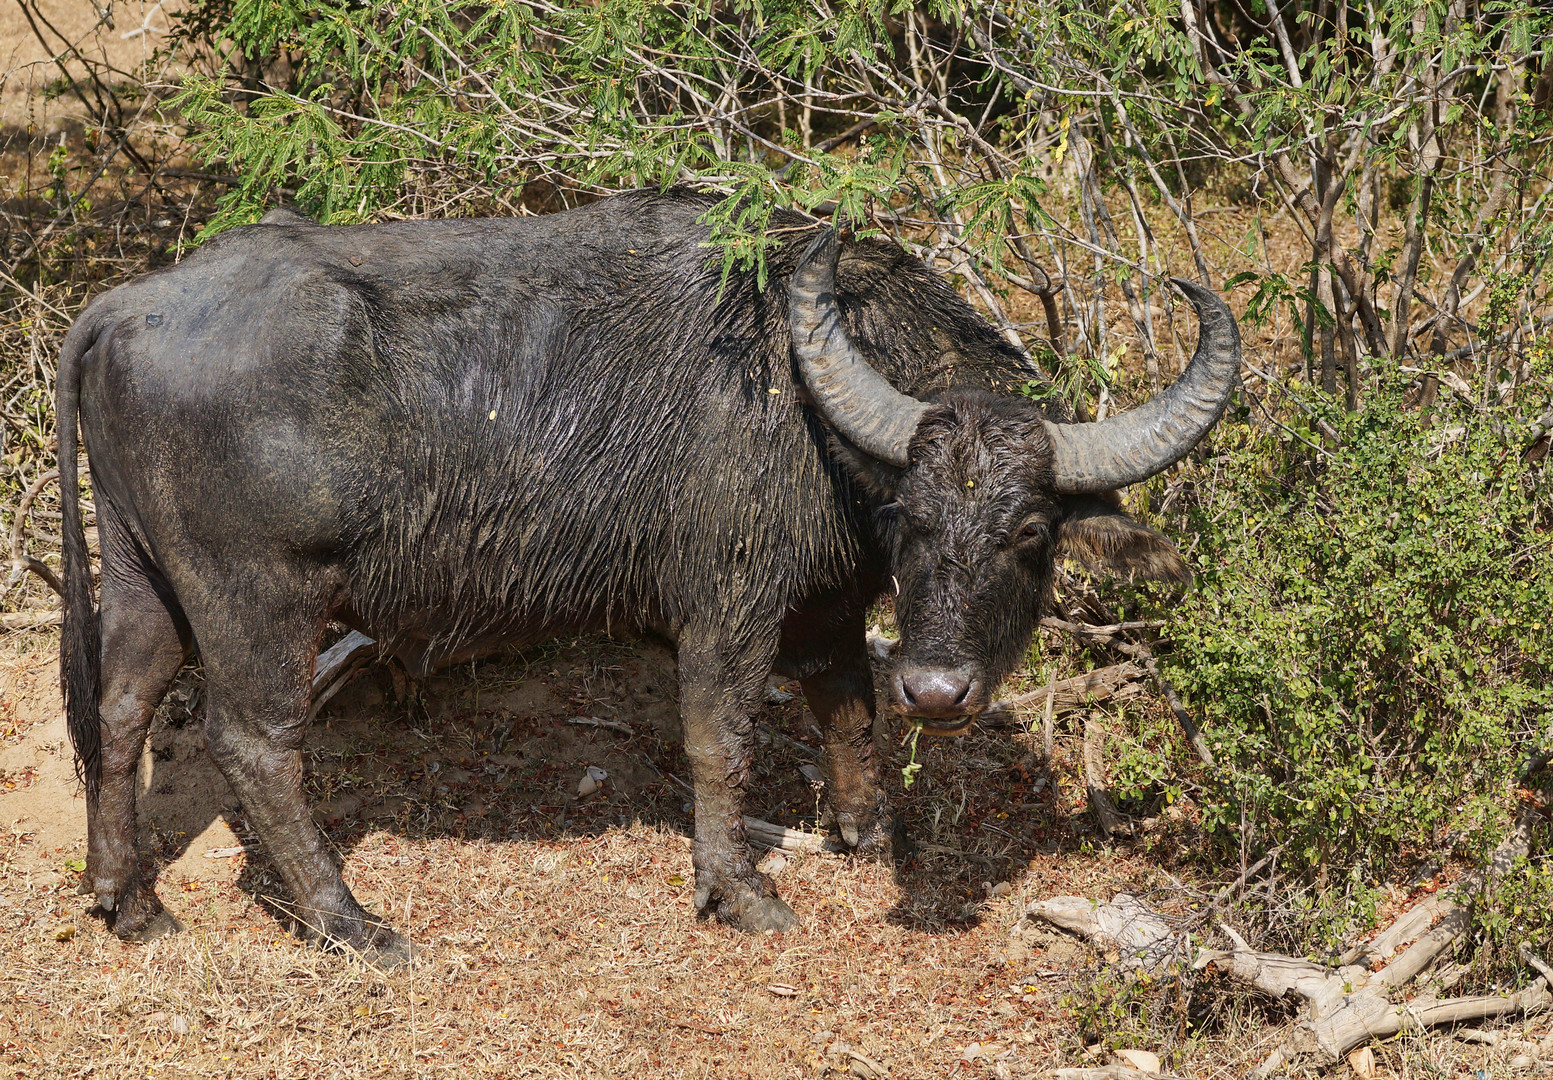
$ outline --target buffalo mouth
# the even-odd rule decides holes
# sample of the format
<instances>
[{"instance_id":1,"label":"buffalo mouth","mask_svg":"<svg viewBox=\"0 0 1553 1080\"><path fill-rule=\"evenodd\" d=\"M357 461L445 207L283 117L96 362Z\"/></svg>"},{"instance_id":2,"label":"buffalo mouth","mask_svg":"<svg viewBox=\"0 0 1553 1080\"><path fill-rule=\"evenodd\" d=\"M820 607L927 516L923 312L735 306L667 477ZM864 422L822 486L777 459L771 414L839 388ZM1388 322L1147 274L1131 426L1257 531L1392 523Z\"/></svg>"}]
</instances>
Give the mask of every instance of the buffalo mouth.
<instances>
[{"instance_id":1,"label":"buffalo mouth","mask_svg":"<svg viewBox=\"0 0 1553 1080\"><path fill-rule=\"evenodd\" d=\"M920 729L921 734L949 737L961 735L969 731L979 716L980 712L953 719L907 717L909 721Z\"/></svg>"}]
</instances>

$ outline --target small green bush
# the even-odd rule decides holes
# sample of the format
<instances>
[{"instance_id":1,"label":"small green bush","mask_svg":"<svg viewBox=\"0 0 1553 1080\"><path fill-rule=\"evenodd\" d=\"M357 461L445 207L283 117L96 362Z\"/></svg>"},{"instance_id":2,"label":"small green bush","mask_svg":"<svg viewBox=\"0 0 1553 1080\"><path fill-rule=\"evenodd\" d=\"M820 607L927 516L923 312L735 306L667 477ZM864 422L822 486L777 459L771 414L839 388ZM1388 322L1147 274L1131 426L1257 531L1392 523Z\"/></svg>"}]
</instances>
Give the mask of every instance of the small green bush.
<instances>
[{"instance_id":1,"label":"small green bush","mask_svg":"<svg viewBox=\"0 0 1553 1080\"><path fill-rule=\"evenodd\" d=\"M1204 827L1220 845L1263 852L1281 845L1280 865L1318 882L1356 870L1383 881L1413 858L1448 847L1478 854L1507 823L1518 770L1533 750L1553 740L1553 535L1549 534L1553 494L1545 466L1522 461L1527 431L1513 407L1486 407L1445 392L1434 409L1417 409L1406 401L1416 379L1392 369L1383 373L1357 414L1321 393L1293 389L1287 425L1226 423L1171 524L1191 538L1197 584L1173 614L1168 674L1201 717L1219 764L1203 799ZM1517 392L1530 416L1545 408L1549 386L1544 372Z\"/></svg>"}]
</instances>

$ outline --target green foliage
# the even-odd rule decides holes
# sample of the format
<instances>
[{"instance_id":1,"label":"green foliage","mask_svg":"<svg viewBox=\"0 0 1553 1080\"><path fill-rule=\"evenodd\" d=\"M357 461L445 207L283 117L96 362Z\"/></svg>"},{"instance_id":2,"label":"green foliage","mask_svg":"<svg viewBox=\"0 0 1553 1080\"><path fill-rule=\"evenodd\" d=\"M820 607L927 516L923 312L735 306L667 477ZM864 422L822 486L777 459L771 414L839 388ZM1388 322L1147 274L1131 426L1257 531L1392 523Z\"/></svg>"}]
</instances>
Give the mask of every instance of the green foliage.
<instances>
[{"instance_id":1,"label":"green foliage","mask_svg":"<svg viewBox=\"0 0 1553 1080\"><path fill-rule=\"evenodd\" d=\"M1107 968L1081 977L1073 991L1064 994L1060 1001L1082 1046L1100 1045L1105 1051L1136 1047L1157 1053L1165 1064L1183 1061L1192 1048L1185 984L1175 971L1162 974L1123 973Z\"/></svg>"},{"instance_id":2,"label":"green foliage","mask_svg":"<svg viewBox=\"0 0 1553 1080\"><path fill-rule=\"evenodd\" d=\"M1522 861L1505 874L1492 893L1479 907L1476 920L1486 947L1476 959L1480 968L1489 969L1502 965L1513 968L1520 965L1519 949L1529 944L1534 952L1542 952L1553 939L1553 858L1549 858L1546 829L1541 844L1533 843L1533 850L1543 853L1531 859Z\"/></svg>"},{"instance_id":3,"label":"green foliage","mask_svg":"<svg viewBox=\"0 0 1553 1080\"><path fill-rule=\"evenodd\" d=\"M1351 413L1323 395L1307 395L1289 429L1225 426L1217 438L1212 477L1175 522L1183 534L1195 536L1196 585L1172 622L1171 676L1201 713L1221 767L1204 806L1207 831L1227 847L1281 848L1285 868L1364 867L1383 875L1401 858L1457 841L1476 853L1505 825L1504 807L1518 768L1532 749L1553 739L1553 492L1543 467L1522 465L1519 452L1526 434L1508 409L1485 409L1455 397L1426 412L1406 406L1408 377L1384 373L1362 412ZM1523 401L1546 402L1548 382L1522 386ZM1324 440L1310 419L1319 419L1340 441Z\"/></svg>"},{"instance_id":4,"label":"green foliage","mask_svg":"<svg viewBox=\"0 0 1553 1080\"><path fill-rule=\"evenodd\" d=\"M898 155L788 155L757 121L714 126L698 123L699 111L733 74L732 93L743 91L752 68L793 77L828 64L836 53L871 57L889 49L880 6L869 3L842 4L830 20L815 20L806 6L780 3L740 5L730 12L702 3L658 4L624 0L574 7L481 0L418 0L387 6L290 0L235 0L218 30L245 56L267 60L287 55L294 61L288 82L235 98L219 78L191 78L177 101L209 156L241 165L242 183L227 194L206 232L253 220L264 210L273 188L296 181L296 200L328 222L348 223L403 206L415 183L408 166L452 167L481 188L473 209L538 181L588 192L698 180L725 186L731 196L715 219L733 257L746 264L758 260L771 207L835 200L845 218L861 221L868 200L895 187L902 170ZM806 166L778 179L766 156Z\"/></svg>"},{"instance_id":5,"label":"green foliage","mask_svg":"<svg viewBox=\"0 0 1553 1080\"><path fill-rule=\"evenodd\" d=\"M1216 185L1273 206L1292 200L1312 241L1311 266L1332 270L1345 232L1358 234L1355 290L1383 317L1399 303L1381 297L1395 265L1416 263L1422 232L1404 250L1390 242L1430 169L1449 159L1453 197L1433 200L1426 225L1446 238L1481 235L1508 177L1524 191L1537 170L1549 115L1528 107L1526 76L1551 14L1530 0L1391 0L1339 9L1293 0L1276 16L1283 33L1234 5L1132 4L843 0L818 6L783 0L557 3L552 0L410 0L381 6L347 0L195 0L178 15L183 40L220 57L173 99L201 156L237 177L201 235L255 220L282 195L326 222L551 210L624 188L691 184L723 195L705 217L724 273L754 267L763 287L772 211L788 207L865 231L883 229L965 282L1003 332L1049 339L1051 372L1081 416L1088 398L1104 394L1121 337L1142 336L1152 377L1160 343L1147 307L1172 268L1167 237L1187 225L1195 262L1245 261L1229 240L1201 241L1192 222L1191 191ZM1284 313L1329 335L1356 318L1302 271L1290 278L1248 237L1252 266L1224 267L1224 277L1258 284L1247 319L1262 326ZM1536 294L1550 225L1497 208L1526 271L1503 291ZM1012 291L1041 296L1044 325L1015 321ZM1142 296L1128 326L1104 308L1119 286ZM1367 333L1368 349L1396 334Z\"/></svg>"}]
</instances>

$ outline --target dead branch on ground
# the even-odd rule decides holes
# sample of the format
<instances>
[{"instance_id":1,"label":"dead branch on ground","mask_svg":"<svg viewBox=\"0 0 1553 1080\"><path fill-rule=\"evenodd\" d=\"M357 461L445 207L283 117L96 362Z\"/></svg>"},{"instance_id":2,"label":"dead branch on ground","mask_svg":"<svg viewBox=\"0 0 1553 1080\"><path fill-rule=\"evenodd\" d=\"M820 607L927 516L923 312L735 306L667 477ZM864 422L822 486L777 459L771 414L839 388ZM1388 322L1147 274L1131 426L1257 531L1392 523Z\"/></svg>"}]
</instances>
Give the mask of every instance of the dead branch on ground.
<instances>
[{"instance_id":1,"label":"dead branch on ground","mask_svg":"<svg viewBox=\"0 0 1553 1080\"><path fill-rule=\"evenodd\" d=\"M994 702L978 721L982 726L992 728L1012 726L1016 712L1046 709L1050 698L1050 708L1055 716L1087 708L1098 703L1126 701L1142 695L1146 668L1131 661L1098 669L1076 677L1060 680L1015 697Z\"/></svg>"},{"instance_id":2,"label":"dead branch on ground","mask_svg":"<svg viewBox=\"0 0 1553 1080\"><path fill-rule=\"evenodd\" d=\"M1438 999L1428 992L1410 1000L1397 1000L1404 988L1463 938L1471 924L1471 908L1484 888L1501 877L1517 860L1529 854L1535 808L1521 812L1511 832L1482 869L1410 909L1368 943L1346 951L1335 968L1317 962L1253 949L1230 926L1219 926L1233 946L1226 950L1198 949L1190 964L1192 970L1221 972L1237 982L1277 1000L1292 995L1303 1001L1301 1014L1277 1049L1258 1067L1257 1076L1266 1077L1295 1057L1312 1056L1334 1063L1367 1042L1409 1030L1534 1013L1553 1007L1553 970L1522 945L1521 956L1540 975L1517 993ZM1133 895L1121 894L1104 904L1084 897L1058 897L1030 904L1025 913L1119 953L1118 965L1126 970L1159 970L1186 955L1190 937ZM1387 960L1408 940L1414 943L1375 972L1357 962Z\"/></svg>"}]
</instances>

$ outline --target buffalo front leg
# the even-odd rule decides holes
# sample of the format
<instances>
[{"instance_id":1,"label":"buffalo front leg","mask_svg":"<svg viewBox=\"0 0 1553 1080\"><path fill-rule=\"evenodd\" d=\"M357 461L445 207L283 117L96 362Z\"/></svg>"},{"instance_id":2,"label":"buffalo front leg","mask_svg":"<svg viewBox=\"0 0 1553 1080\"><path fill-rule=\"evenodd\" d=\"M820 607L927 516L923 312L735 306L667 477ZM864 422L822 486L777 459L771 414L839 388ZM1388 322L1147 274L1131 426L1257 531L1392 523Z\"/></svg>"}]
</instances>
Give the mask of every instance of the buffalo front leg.
<instances>
[{"instance_id":1,"label":"buffalo front leg","mask_svg":"<svg viewBox=\"0 0 1553 1080\"><path fill-rule=\"evenodd\" d=\"M319 626L265 626L251 646L229 640L210 646L200 637L211 697L206 727L206 746L242 804L242 813L259 837L292 897L285 909L304 935L326 948L341 948L358 954L377 966L392 967L410 960L409 942L361 907L344 882L338 864L313 820L303 787L302 746L309 712L311 675Z\"/></svg>"},{"instance_id":2,"label":"buffalo front leg","mask_svg":"<svg viewBox=\"0 0 1553 1080\"><path fill-rule=\"evenodd\" d=\"M685 747L694 779L694 861L697 910L747 932L782 931L798 922L791 908L778 896L770 879L755 869L742 820L744 793L748 778L753 741L752 711L770 664L731 663L720 656L716 645L682 637L679 650L680 694Z\"/></svg>"},{"instance_id":3,"label":"buffalo front leg","mask_svg":"<svg viewBox=\"0 0 1553 1080\"><path fill-rule=\"evenodd\" d=\"M106 552L101 591L100 763L98 792L88 803L88 853L79 891L94 895L116 935L124 939L145 940L180 928L178 921L164 911L151 881L141 869L137 849L137 771L154 711L189 652L172 604L134 562L119 552L114 531L105 514L104 541Z\"/></svg>"},{"instance_id":4,"label":"buffalo front leg","mask_svg":"<svg viewBox=\"0 0 1553 1080\"><path fill-rule=\"evenodd\" d=\"M848 648L843 657L830 667L800 680L809 706L819 724L824 742L822 769L825 776L827 800L845 844L861 853L889 856L901 840L885 793L879 782L879 768L873 732L876 711L872 677L859 622L856 648Z\"/></svg>"}]
</instances>

